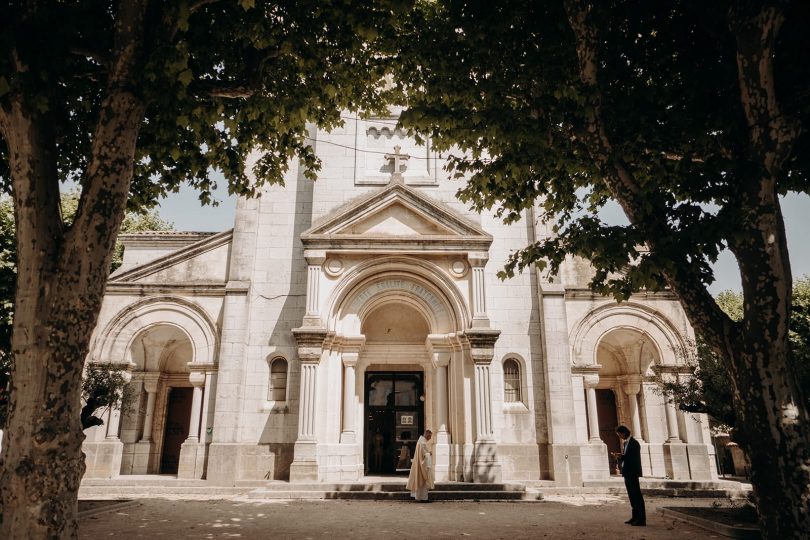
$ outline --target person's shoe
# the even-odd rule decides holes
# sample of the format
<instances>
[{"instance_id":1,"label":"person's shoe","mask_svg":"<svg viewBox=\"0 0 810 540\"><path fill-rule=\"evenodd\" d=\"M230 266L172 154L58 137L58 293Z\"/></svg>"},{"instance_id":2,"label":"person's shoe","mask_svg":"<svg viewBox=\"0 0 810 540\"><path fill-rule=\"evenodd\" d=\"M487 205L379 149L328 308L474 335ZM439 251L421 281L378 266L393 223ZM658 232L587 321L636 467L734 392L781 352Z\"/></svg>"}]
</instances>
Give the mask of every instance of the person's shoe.
<instances>
[{"instance_id":1,"label":"person's shoe","mask_svg":"<svg viewBox=\"0 0 810 540\"><path fill-rule=\"evenodd\" d=\"M646 526L646 522L631 522L630 524L633 526Z\"/></svg>"},{"instance_id":2,"label":"person's shoe","mask_svg":"<svg viewBox=\"0 0 810 540\"><path fill-rule=\"evenodd\" d=\"M631 525L635 523L633 519L632 518L624 522L625 524L629 524Z\"/></svg>"}]
</instances>

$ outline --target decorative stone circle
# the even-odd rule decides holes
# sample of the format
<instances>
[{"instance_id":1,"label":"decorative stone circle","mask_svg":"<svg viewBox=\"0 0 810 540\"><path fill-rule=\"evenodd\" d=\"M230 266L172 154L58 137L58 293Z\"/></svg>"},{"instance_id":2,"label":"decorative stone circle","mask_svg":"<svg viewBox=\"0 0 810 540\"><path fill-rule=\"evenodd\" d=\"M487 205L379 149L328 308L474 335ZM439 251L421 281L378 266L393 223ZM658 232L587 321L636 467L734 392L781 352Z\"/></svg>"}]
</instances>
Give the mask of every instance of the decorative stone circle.
<instances>
[{"instance_id":1,"label":"decorative stone circle","mask_svg":"<svg viewBox=\"0 0 810 540\"><path fill-rule=\"evenodd\" d=\"M469 267L467 263L463 260L458 259L450 263L450 272L454 277L459 278L464 277L467 273Z\"/></svg>"},{"instance_id":2,"label":"decorative stone circle","mask_svg":"<svg viewBox=\"0 0 810 540\"><path fill-rule=\"evenodd\" d=\"M325 273L331 277L337 277L341 275L344 269L343 263L340 259L329 257L325 262L323 266Z\"/></svg>"}]
</instances>

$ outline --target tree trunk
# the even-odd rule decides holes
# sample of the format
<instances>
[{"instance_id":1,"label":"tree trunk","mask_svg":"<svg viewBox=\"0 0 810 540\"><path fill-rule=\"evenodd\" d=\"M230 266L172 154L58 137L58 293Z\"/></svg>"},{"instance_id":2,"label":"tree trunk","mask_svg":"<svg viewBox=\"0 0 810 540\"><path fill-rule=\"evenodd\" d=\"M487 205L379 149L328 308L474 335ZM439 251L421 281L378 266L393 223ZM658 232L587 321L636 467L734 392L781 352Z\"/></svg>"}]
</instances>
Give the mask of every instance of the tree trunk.
<instances>
[{"instance_id":1,"label":"tree trunk","mask_svg":"<svg viewBox=\"0 0 810 540\"><path fill-rule=\"evenodd\" d=\"M691 324L721 357L732 381L737 422L752 461L752 482L757 496L761 530L765 539L807 538L810 533L810 422L806 403L787 364L791 287L790 266L777 188L784 161L788 158L799 130L797 123L780 112L774 84L773 57L779 29L784 16L779 5L742 4L730 12L730 24L736 35L741 104L749 124L748 156L740 159L739 200L731 201L743 233L740 239L727 240L740 265L744 297L744 318L736 324L721 311L685 257L674 257L672 269L662 275L679 300ZM600 38L592 16L593 3L586 0L565 0L570 25L576 37L580 79L590 93L584 121L575 134L598 165L615 199L619 202L632 225L645 232L652 253L673 236L662 210L645 211L644 205L651 202L639 194L639 185L631 170L614 151L602 118L602 104L598 84Z\"/></svg>"},{"instance_id":2,"label":"tree trunk","mask_svg":"<svg viewBox=\"0 0 810 540\"><path fill-rule=\"evenodd\" d=\"M77 493L85 467L81 445L84 438L81 423L81 373L102 301L115 239L125 211L126 200L132 176L136 140L145 110L143 103L127 90L118 90L104 100L93 142L80 209L71 227L65 230L59 215L59 190L54 157L55 145L47 135L47 121L27 113L22 105L0 116L11 159L18 246L18 277L12 345L13 364L9 414L3 449L0 494L3 503L1 538L77 538Z\"/></svg>"},{"instance_id":3,"label":"tree trunk","mask_svg":"<svg viewBox=\"0 0 810 540\"><path fill-rule=\"evenodd\" d=\"M807 433L808 422L797 417L801 412L793 405L785 368L785 357L769 357L766 350L749 337L746 342L748 351L728 351L729 355L737 352L736 364L745 375L737 378L737 385L744 396L736 406L743 445L747 448L751 462L751 480L754 487L761 531L765 539L807 538L810 533L810 457ZM780 364L782 369L773 369Z\"/></svg>"},{"instance_id":4,"label":"tree trunk","mask_svg":"<svg viewBox=\"0 0 810 540\"><path fill-rule=\"evenodd\" d=\"M143 60L145 0L128 0L117 5L112 59L82 181L83 188L78 210L71 227L66 227L61 220L57 146L46 114L19 92L11 96L0 109L0 129L7 144L15 212L18 255L18 276L12 344L12 385L0 476L0 501L2 505L1 539L77 538L77 493L85 467L81 445L84 438L80 421L81 373L102 301L116 237L123 217L133 173L136 143L147 106L136 92ZM27 70L24 58L15 64L18 71Z\"/></svg>"}]
</instances>

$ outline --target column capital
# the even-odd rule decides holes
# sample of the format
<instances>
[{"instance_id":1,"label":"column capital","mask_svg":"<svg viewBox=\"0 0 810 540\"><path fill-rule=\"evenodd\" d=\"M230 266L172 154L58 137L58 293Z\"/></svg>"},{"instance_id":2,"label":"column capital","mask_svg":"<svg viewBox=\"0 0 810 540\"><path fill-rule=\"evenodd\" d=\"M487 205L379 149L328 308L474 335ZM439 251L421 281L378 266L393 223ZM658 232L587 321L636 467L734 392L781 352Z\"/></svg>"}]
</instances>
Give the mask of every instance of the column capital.
<instances>
[{"instance_id":1,"label":"column capital","mask_svg":"<svg viewBox=\"0 0 810 540\"><path fill-rule=\"evenodd\" d=\"M640 393L641 384L637 382L630 382L622 385L622 388L625 394L629 396L634 396Z\"/></svg>"},{"instance_id":2,"label":"column capital","mask_svg":"<svg viewBox=\"0 0 810 540\"><path fill-rule=\"evenodd\" d=\"M191 384L195 387L202 387L205 383L206 375L206 371L195 371L197 370L189 372L189 380Z\"/></svg>"},{"instance_id":3,"label":"column capital","mask_svg":"<svg viewBox=\"0 0 810 540\"><path fill-rule=\"evenodd\" d=\"M160 377L160 373L150 372L146 372L142 377L144 389L147 393L156 393Z\"/></svg>"},{"instance_id":4,"label":"column capital","mask_svg":"<svg viewBox=\"0 0 810 540\"><path fill-rule=\"evenodd\" d=\"M583 375L583 382L586 388L597 388L600 379L598 374L593 374L589 374Z\"/></svg>"},{"instance_id":5,"label":"column capital","mask_svg":"<svg viewBox=\"0 0 810 540\"><path fill-rule=\"evenodd\" d=\"M571 369L572 374L584 377L583 378L583 382L586 387L596 387L600 381L599 372L602 367L600 364L590 364L592 365L578 366L573 366Z\"/></svg>"},{"instance_id":6,"label":"column capital","mask_svg":"<svg viewBox=\"0 0 810 540\"><path fill-rule=\"evenodd\" d=\"M449 363L453 348L447 335L443 334L431 334L426 337L425 345L434 367L440 367L447 366Z\"/></svg>"},{"instance_id":7,"label":"column capital","mask_svg":"<svg viewBox=\"0 0 810 540\"><path fill-rule=\"evenodd\" d=\"M303 363L319 363L324 346L324 343L331 333L324 328L306 327L300 327L292 330L298 346L298 354L299 360Z\"/></svg>"},{"instance_id":8,"label":"column capital","mask_svg":"<svg viewBox=\"0 0 810 540\"><path fill-rule=\"evenodd\" d=\"M469 263L471 267L485 267L489 259L489 252L467 252L467 258Z\"/></svg>"},{"instance_id":9,"label":"column capital","mask_svg":"<svg viewBox=\"0 0 810 540\"><path fill-rule=\"evenodd\" d=\"M476 364L490 364L494 355L494 346L500 334L500 330L490 329L475 329L464 332L470 342L472 360Z\"/></svg>"},{"instance_id":10,"label":"column capital","mask_svg":"<svg viewBox=\"0 0 810 540\"><path fill-rule=\"evenodd\" d=\"M325 262L326 258L326 251L322 250L318 250L306 249L304 252L304 257L308 265L313 266L320 266Z\"/></svg>"}]
</instances>

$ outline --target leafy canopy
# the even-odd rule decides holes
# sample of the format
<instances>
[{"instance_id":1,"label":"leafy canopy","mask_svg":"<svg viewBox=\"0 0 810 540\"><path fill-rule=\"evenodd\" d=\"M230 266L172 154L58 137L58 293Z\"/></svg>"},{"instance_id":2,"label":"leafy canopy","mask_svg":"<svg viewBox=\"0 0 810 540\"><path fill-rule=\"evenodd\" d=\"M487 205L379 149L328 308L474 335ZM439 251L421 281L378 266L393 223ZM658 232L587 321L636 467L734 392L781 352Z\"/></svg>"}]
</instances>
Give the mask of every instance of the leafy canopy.
<instances>
[{"instance_id":1,"label":"leafy canopy","mask_svg":"<svg viewBox=\"0 0 810 540\"><path fill-rule=\"evenodd\" d=\"M736 426L736 414L733 407L733 397L729 375L721 359L699 336L694 343L690 343L686 349L676 352L688 369L687 376L676 380L663 374L657 374L656 378L661 392L678 404L681 409L691 412L710 414L717 429L727 430ZM806 389L810 388L810 276L804 276L794 282L792 300L792 315L789 331L789 349L788 362L796 376L797 384L805 390L805 398L810 406L810 397ZM741 293L725 291L717 295L717 303L732 320L741 320L743 311L743 299Z\"/></svg>"},{"instance_id":2,"label":"leafy canopy","mask_svg":"<svg viewBox=\"0 0 810 540\"><path fill-rule=\"evenodd\" d=\"M745 157L750 137L741 104L733 33L729 30L727 1L697 3L687 0L652 2L643 0L594 2L592 16L599 29L598 86L606 132L613 145L612 159L620 160L636 178L636 200L642 201L629 226L606 225L598 211L614 196L587 150L582 133L592 109L592 91L581 83L574 36L561 2L504 1L475 3L447 0L418 4L399 52L402 63L398 79L410 106L400 120L423 137L431 137L435 149L451 154L449 168L457 177L471 176L459 195L477 209L493 208L507 222L514 222L536 203L549 237L513 255L501 277L533 264L556 271L568 253L591 259L597 271L591 285L596 291L624 298L637 289L660 290L665 286L661 272L688 275L690 281L708 284L714 280L711 263L742 232L741 223L754 218L756 210L742 201L741 180L760 171ZM783 114L807 126L810 119L810 70L806 69L805 53L810 49L808 3L795 1L789 11L778 42L776 81ZM778 180L778 192L809 192L810 136L806 129L795 143L784 174ZM664 222L669 232L656 240L656 250L638 252L654 232L651 224Z\"/></svg>"},{"instance_id":3,"label":"leafy canopy","mask_svg":"<svg viewBox=\"0 0 810 540\"><path fill-rule=\"evenodd\" d=\"M319 164L307 135L307 121L328 129L341 123L340 112L345 109L381 110L385 92L379 82L384 78L390 58L380 54L383 40L413 3L402 0L367 2L303 0L272 2L258 0L224 1L156 2L147 10L142 43L133 40L131 46L143 52L133 90L148 106L137 142L136 167L129 200L129 209L148 207L185 181L199 190L201 200L209 203L215 184L208 172L213 168L223 172L231 193L254 194L259 183L280 182L291 158L302 160L307 175L313 178ZM56 157L59 177L84 182L90 151L91 139L111 69L113 37L122 3L69 1L31 7L29 3L12 2L0 7L0 107L8 96L22 94L28 107L46 115L57 144ZM0 190L9 190L7 146L0 140ZM255 149L262 155L247 168L249 154ZM13 57L24 58L25 70L15 69ZM249 172L255 173L255 184L249 181Z\"/></svg>"}]
</instances>

